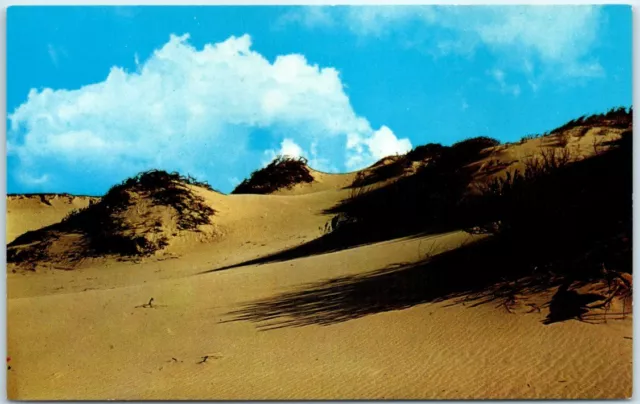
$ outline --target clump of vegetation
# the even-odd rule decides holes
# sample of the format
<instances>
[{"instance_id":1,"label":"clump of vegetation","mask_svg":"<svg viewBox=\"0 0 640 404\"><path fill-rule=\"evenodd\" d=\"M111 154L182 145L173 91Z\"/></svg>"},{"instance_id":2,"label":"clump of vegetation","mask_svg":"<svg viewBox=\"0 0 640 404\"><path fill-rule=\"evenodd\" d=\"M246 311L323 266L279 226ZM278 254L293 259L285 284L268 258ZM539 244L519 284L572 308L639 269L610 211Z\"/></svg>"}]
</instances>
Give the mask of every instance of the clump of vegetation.
<instances>
[{"instance_id":1,"label":"clump of vegetation","mask_svg":"<svg viewBox=\"0 0 640 404\"><path fill-rule=\"evenodd\" d=\"M498 140L486 137L475 137L456 143L449 147L438 144L432 143L416 147L404 155L398 156L391 162L383 164L384 159L374 165L368 170L359 172L350 187L361 187L399 177L406 172L411 167L413 162L424 162L428 164L438 164L445 167L451 168L461 164L468 163L479 156L481 151L487 148L494 147L500 144Z\"/></svg>"},{"instance_id":2,"label":"clump of vegetation","mask_svg":"<svg viewBox=\"0 0 640 404\"><path fill-rule=\"evenodd\" d=\"M631 272L632 188L632 163L631 130L623 133L621 139L611 144L611 149L591 158L577 161L572 159L567 150L548 149L543 151L540 157L525 161L525 171L509 173L488 183L478 195L466 201L463 207L464 219L468 224L482 224L485 230L499 237L500 242L518 259L518 264L531 268L542 268L571 279L585 279L601 276L602 266L623 272Z\"/></svg>"},{"instance_id":3,"label":"clump of vegetation","mask_svg":"<svg viewBox=\"0 0 640 404\"><path fill-rule=\"evenodd\" d=\"M415 174L400 178L396 181L381 188L369 190L365 192L352 192L350 196L327 212L335 214L345 214L358 223L354 240L362 237L371 238L380 238L398 236L418 231L430 231L449 230L453 224L458 204L462 201L472 179L473 169L467 165L482 158L485 149L499 145L497 140L484 137L478 137L459 142L449 147L431 144L423 148L417 148L410 154L412 159L429 158L428 163L419 167ZM398 170L404 169L401 162L410 162L406 155L393 163ZM372 183L366 180L353 184L360 187Z\"/></svg>"},{"instance_id":4,"label":"clump of vegetation","mask_svg":"<svg viewBox=\"0 0 640 404\"><path fill-rule=\"evenodd\" d=\"M547 135L546 133L544 134L532 134L526 135L521 138L519 142L521 144L526 142L530 140L536 139Z\"/></svg>"},{"instance_id":5,"label":"clump of vegetation","mask_svg":"<svg viewBox=\"0 0 640 404\"><path fill-rule=\"evenodd\" d=\"M565 124L548 132L541 134L532 134L522 137L519 143L534 139L562 133L577 127L584 127L574 136L579 137L584 136L591 128L601 126L622 129L630 129L632 126L633 112L632 108L619 107L611 109L605 113L582 116L576 119L573 119ZM564 146L568 142L568 138L564 137L559 139L557 146Z\"/></svg>"},{"instance_id":6,"label":"clump of vegetation","mask_svg":"<svg viewBox=\"0 0 640 404\"><path fill-rule=\"evenodd\" d=\"M168 242L167 237L160 237L153 241L149 240L144 234L131 237L126 235L129 225L116 215L130 207L134 198L149 198L153 205L169 207L175 211L176 225L179 230L198 230L198 226L210 224L210 216L214 214L214 210L205 204L203 199L192 192L186 185L198 186L213 190L207 183L200 182L189 176L185 177L175 172L170 173L159 170L151 170L134 176L111 188L100 201L78 212L72 212L61 223L73 230L80 230L90 241L90 247L97 253L113 253L123 255L148 255L166 246Z\"/></svg>"},{"instance_id":7,"label":"clump of vegetation","mask_svg":"<svg viewBox=\"0 0 640 404\"><path fill-rule=\"evenodd\" d=\"M422 161L438 157L442 152L445 147L440 144L436 143L429 143L427 144L418 146L406 153L405 157L411 161Z\"/></svg>"},{"instance_id":8,"label":"clump of vegetation","mask_svg":"<svg viewBox=\"0 0 640 404\"><path fill-rule=\"evenodd\" d=\"M191 190L187 185L193 185L212 189L208 184L196 181L194 178L159 170L153 170L141 173L114 186L99 200L82 209L72 211L59 223L34 232L29 232L15 240L8 247L8 262L36 261L45 258L49 246L62 235L74 234L82 237L79 256L95 256L107 254L126 256L141 256L150 255L168 245L168 238L163 233L163 221L149 214L149 209L156 207L169 208L178 230L199 231L199 226L211 224L210 218L215 212L212 208L205 204L203 199ZM142 208L143 212L136 212L132 221L126 214L129 210Z\"/></svg>"},{"instance_id":9,"label":"clump of vegetation","mask_svg":"<svg viewBox=\"0 0 640 404\"><path fill-rule=\"evenodd\" d=\"M363 171L359 171L356 176L351 185L352 188L357 187L361 187L385 181L403 175L407 169L411 167L411 161L404 156L401 156L393 161L386 164L380 162L371 167L369 170Z\"/></svg>"},{"instance_id":10,"label":"clump of vegetation","mask_svg":"<svg viewBox=\"0 0 640 404\"><path fill-rule=\"evenodd\" d=\"M588 116L582 116L567 123L549 132L552 134L556 133L580 126L588 126L592 127L597 126L604 126L625 129L631 128L632 122L632 118L633 112L632 108L627 109L623 107L616 108L613 108L603 114L596 114Z\"/></svg>"},{"instance_id":11,"label":"clump of vegetation","mask_svg":"<svg viewBox=\"0 0 640 404\"><path fill-rule=\"evenodd\" d=\"M314 180L307 165L307 161L304 157L295 158L287 156L277 156L274 160L265 167L252 173L250 178L246 179L233 190L231 194L269 194L281 189L288 189L297 184L304 183L312 183Z\"/></svg>"}]
</instances>

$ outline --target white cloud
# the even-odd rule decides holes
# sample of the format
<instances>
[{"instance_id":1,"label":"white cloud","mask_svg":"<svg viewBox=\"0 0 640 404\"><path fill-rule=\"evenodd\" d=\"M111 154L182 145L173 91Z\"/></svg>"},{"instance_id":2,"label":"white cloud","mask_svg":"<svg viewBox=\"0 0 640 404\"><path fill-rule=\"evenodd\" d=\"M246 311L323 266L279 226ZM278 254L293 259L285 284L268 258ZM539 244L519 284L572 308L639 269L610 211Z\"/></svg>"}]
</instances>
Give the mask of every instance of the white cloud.
<instances>
[{"instance_id":1,"label":"white cloud","mask_svg":"<svg viewBox=\"0 0 640 404\"><path fill-rule=\"evenodd\" d=\"M292 157L293 158L306 157L308 154L293 140L289 138L285 138L280 145L280 149L278 150L269 149L264 151L264 157L262 161L262 165L265 166L271 162L275 157L280 156Z\"/></svg>"},{"instance_id":2,"label":"white cloud","mask_svg":"<svg viewBox=\"0 0 640 404\"><path fill-rule=\"evenodd\" d=\"M590 59L589 54L595 45L602 20L600 7L596 5L549 5L539 6L521 5L499 6L438 6L432 5L377 6L333 7L325 11L331 14L333 24L341 23L359 36L379 36L394 32L403 32L403 44L427 48L436 55L455 53L467 55L480 45L484 45L502 58L512 59L513 68L523 70L524 59L530 64L534 61L557 76L578 77L596 77L604 73L597 60ZM422 27L432 28L428 35L417 35L415 40L407 40L406 36ZM300 16L291 22L303 21L306 17ZM301 15L310 9L306 8L296 11Z\"/></svg>"},{"instance_id":3,"label":"white cloud","mask_svg":"<svg viewBox=\"0 0 640 404\"><path fill-rule=\"evenodd\" d=\"M262 153L249 148L251 136L270 136L272 140L283 139L282 149L291 153L302 153L304 149L313 148L311 160L333 168L345 169L347 157L357 153L361 166L373 162L380 152L379 139L381 135L365 119L354 112L337 70L330 67L324 68L308 63L304 56L298 54L282 55L271 62L252 49L250 36L232 37L220 43L206 45L198 51L188 43L188 35L172 36L169 41L138 66L134 73L114 66L104 81L73 90L59 89L31 90L26 101L10 115L11 129L8 139L10 153L19 160L15 178L39 178L46 176L60 187L77 182L78 178L60 176L60 172L72 172L88 178L96 174L113 182L142 169L157 168L177 170L205 177L214 185L239 174L232 169ZM390 130L384 136L384 150L391 152L407 148L408 140L398 140ZM362 147L356 150L347 147L347 139L354 136L362 140Z\"/></svg>"},{"instance_id":4,"label":"white cloud","mask_svg":"<svg viewBox=\"0 0 640 404\"><path fill-rule=\"evenodd\" d=\"M388 127L382 125L381 129L374 132L373 136L365 141L369 148L373 156L377 159L379 159L389 155L406 153L411 150L411 143L406 139L398 139Z\"/></svg>"},{"instance_id":5,"label":"white cloud","mask_svg":"<svg viewBox=\"0 0 640 404\"><path fill-rule=\"evenodd\" d=\"M365 158L363 155L363 150L368 149L371 156L374 160L378 160L386 156L406 153L411 150L412 146L408 139L398 139L392 131L387 126L382 126L379 130L375 131L369 138L363 138L355 134L347 138L347 147L350 151L347 163L348 168L354 169L362 165ZM369 159L367 163L371 162Z\"/></svg>"},{"instance_id":6,"label":"white cloud","mask_svg":"<svg viewBox=\"0 0 640 404\"><path fill-rule=\"evenodd\" d=\"M301 157L305 154L301 147L292 140L287 138L288 139L284 139L281 145L281 149L280 154L291 157L297 158Z\"/></svg>"}]
</instances>

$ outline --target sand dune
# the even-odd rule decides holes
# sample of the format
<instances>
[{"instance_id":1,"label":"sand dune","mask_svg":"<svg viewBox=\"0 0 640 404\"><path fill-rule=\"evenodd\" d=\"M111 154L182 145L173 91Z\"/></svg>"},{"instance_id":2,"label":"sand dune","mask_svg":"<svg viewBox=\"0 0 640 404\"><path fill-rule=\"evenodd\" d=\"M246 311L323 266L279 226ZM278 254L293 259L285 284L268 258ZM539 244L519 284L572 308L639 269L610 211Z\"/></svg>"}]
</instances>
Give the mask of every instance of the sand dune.
<instances>
[{"instance_id":1,"label":"sand dune","mask_svg":"<svg viewBox=\"0 0 640 404\"><path fill-rule=\"evenodd\" d=\"M7 243L9 243L17 237L25 232L38 229L58 222L64 218L68 213L75 209L83 208L89 205L90 201L99 199L94 197L66 195L13 195L7 197L7 226L6 230L7 238Z\"/></svg>"},{"instance_id":2,"label":"sand dune","mask_svg":"<svg viewBox=\"0 0 640 404\"><path fill-rule=\"evenodd\" d=\"M193 185L188 188L216 212L211 219L217 236L201 238L196 232L177 237L157 254L130 260L107 256L86 260L69 272L56 269L61 263L42 262L34 273L10 263L8 276L8 355L12 357L8 380L8 399L34 400L173 399L401 399L530 398L625 398L632 393L632 315L621 316L623 301L615 301L606 317L598 310L596 324L572 320L543 324L552 309L544 304L557 295L558 287L518 296L510 308L492 301L478 305L453 298L431 285L433 278L424 259L490 238L461 231L406 237L283 261L219 269L294 247L320 237L332 215L325 212L351 194L348 187L358 173L338 175L312 171L313 181L266 195L225 195ZM73 208L87 206L86 199L55 200L44 206L34 198L9 197L8 240L13 240L23 232L55 223ZM500 146L476 164L478 177L517 168L520 160L550 139L535 139L518 145ZM592 131L570 140L567 146L584 157L593 151L593 139L614 139L621 132L613 129L603 134ZM497 170L488 170L490 159L506 163ZM581 294L597 289L591 284ZM455 281L456 268L447 277Z\"/></svg>"}]
</instances>

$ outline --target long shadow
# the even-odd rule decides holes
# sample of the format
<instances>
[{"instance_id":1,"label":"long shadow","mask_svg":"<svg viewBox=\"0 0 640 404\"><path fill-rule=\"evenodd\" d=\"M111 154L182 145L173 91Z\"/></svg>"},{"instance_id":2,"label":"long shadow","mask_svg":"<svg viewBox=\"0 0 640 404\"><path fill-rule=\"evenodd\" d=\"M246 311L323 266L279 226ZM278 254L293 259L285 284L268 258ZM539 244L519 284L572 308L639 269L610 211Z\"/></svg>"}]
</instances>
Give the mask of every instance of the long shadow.
<instances>
[{"instance_id":1,"label":"long shadow","mask_svg":"<svg viewBox=\"0 0 640 404\"><path fill-rule=\"evenodd\" d=\"M421 304L451 299L474 306L496 301L501 304L509 300L514 293L534 293L562 284L563 278L539 275L513 282L526 274L525 268L518 268L510 264L514 257L504 256L503 245L497 240L485 240L450 251L416 264L398 264L363 274L340 277L307 285L297 290L266 299L249 303L229 314L229 321L247 321L256 323L258 327L265 330L286 327L298 327L312 325L329 325L377 313L404 309Z\"/></svg>"},{"instance_id":2,"label":"long shadow","mask_svg":"<svg viewBox=\"0 0 640 404\"><path fill-rule=\"evenodd\" d=\"M248 321L256 324L257 328L264 331L283 328L316 325L326 326L379 313L404 309L423 304L449 301L451 305L462 305L473 307L489 304L505 308L508 313L514 303L526 301L527 297L559 287L551 300L545 304L549 309L549 315L540 322L547 324L574 319L579 320L590 310L588 304L606 299L607 294L589 293L580 293L575 290L597 278L597 274L587 272L556 275L546 271L537 272L522 264L517 256L505 252L505 241L495 238L490 238L452 250L413 264L397 264L363 274L345 276L303 285L296 290L261 300L250 302L229 313L226 322ZM530 313L541 308L532 303Z\"/></svg>"},{"instance_id":3,"label":"long shadow","mask_svg":"<svg viewBox=\"0 0 640 404\"><path fill-rule=\"evenodd\" d=\"M203 274L222 271L250 265L260 265L278 262L290 261L295 259L319 255L355 248L380 242L402 238L417 238L434 234L447 234L447 232L442 233L436 232L416 232L406 235L393 236L388 234L382 235L370 233L370 234L359 232L341 231L343 232L329 233L318 238L297 246L256 258L229 265L219 267L204 271L199 274Z\"/></svg>"}]
</instances>

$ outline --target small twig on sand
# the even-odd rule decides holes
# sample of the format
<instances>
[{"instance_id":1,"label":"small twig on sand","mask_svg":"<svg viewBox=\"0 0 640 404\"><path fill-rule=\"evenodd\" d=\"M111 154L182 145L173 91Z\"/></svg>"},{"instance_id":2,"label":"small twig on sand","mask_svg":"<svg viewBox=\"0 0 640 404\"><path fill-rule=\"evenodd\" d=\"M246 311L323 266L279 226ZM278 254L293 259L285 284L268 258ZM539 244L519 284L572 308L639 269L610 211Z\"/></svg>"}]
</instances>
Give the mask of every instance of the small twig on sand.
<instances>
[{"instance_id":1,"label":"small twig on sand","mask_svg":"<svg viewBox=\"0 0 640 404\"><path fill-rule=\"evenodd\" d=\"M150 298L149 302L145 304L137 306L134 307L139 308L154 308L153 304L154 298Z\"/></svg>"},{"instance_id":2,"label":"small twig on sand","mask_svg":"<svg viewBox=\"0 0 640 404\"><path fill-rule=\"evenodd\" d=\"M206 355L204 356L203 356L201 361L199 362L197 362L197 364L201 364L206 362L209 359L218 359L222 357L218 355Z\"/></svg>"}]
</instances>

